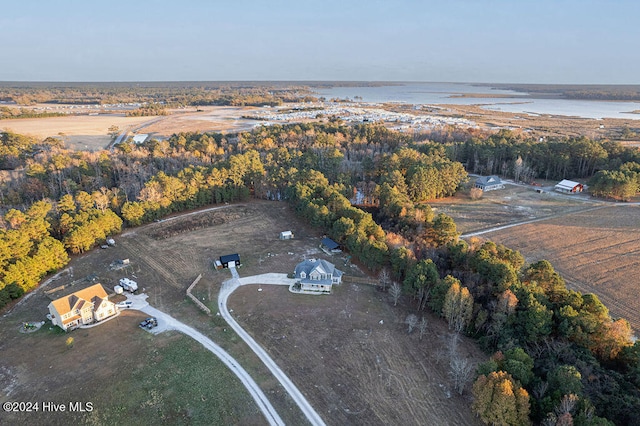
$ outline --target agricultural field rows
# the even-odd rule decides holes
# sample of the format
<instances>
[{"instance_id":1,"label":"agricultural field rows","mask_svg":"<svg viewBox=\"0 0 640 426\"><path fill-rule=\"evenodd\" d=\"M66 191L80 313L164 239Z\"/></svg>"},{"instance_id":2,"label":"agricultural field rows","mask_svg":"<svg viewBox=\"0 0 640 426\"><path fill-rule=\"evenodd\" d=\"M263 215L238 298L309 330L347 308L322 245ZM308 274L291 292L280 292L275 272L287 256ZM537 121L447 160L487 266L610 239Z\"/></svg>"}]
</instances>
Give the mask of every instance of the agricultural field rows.
<instances>
[{"instance_id":1,"label":"agricultural field rows","mask_svg":"<svg viewBox=\"0 0 640 426\"><path fill-rule=\"evenodd\" d=\"M549 260L557 271L564 277L569 286L581 291L595 293L610 310L613 317L625 317L635 330L640 330L640 303L637 298L640 282L640 206L630 205L621 205L569 214L545 221L519 226L485 235L485 237L520 251L529 263L544 259Z\"/></svg>"}]
</instances>

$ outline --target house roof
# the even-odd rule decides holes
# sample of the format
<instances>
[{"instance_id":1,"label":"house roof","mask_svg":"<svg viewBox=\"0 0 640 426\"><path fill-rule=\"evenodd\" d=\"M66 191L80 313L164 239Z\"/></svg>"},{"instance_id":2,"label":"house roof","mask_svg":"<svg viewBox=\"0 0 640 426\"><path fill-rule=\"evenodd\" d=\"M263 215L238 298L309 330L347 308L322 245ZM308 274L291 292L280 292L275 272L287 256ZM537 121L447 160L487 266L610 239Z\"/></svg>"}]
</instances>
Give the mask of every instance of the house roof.
<instances>
[{"instance_id":1,"label":"house roof","mask_svg":"<svg viewBox=\"0 0 640 426\"><path fill-rule=\"evenodd\" d=\"M339 247L339 244L327 237L325 237L324 239L323 237L321 244L328 248L327 249L331 250L335 249Z\"/></svg>"},{"instance_id":2,"label":"house roof","mask_svg":"<svg viewBox=\"0 0 640 426\"><path fill-rule=\"evenodd\" d=\"M101 284L96 284L55 300L51 302L51 303L59 314L63 315L73 310L75 308L80 310L87 300L95 303L96 300L102 300L107 298L108 296L106 292Z\"/></svg>"},{"instance_id":3,"label":"house roof","mask_svg":"<svg viewBox=\"0 0 640 426\"><path fill-rule=\"evenodd\" d=\"M490 175L492 176L486 176L480 177L476 180L476 184L480 184L485 186L490 185L495 185L502 184L501 178L495 175Z\"/></svg>"},{"instance_id":4,"label":"house roof","mask_svg":"<svg viewBox=\"0 0 640 426\"><path fill-rule=\"evenodd\" d=\"M132 137L134 143L139 144L143 143L148 137L148 134L136 134L138 135L134 135L133 138Z\"/></svg>"},{"instance_id":5,"label":"house roof","mask_svg":"<svg viewBox=\"0 0 640 426\"><path fill-rule=\"evenodd\" d=\"M307 259L297 265L295 269L295 277L300 278L301 273L304 272L306 278L302 279L303 282L310 282L320 284L332 284L332 279L318 280L308 280L309 275L314 271L320 274L329 275L333 277L339 277L343 275L343 272L335 268L334 264L322 259Z\"/></svg>"},{"instance_id":6,"label":"house roof","mask_svg":"<svg viewBox=\"0 0 640 426\"><path fill-rule=\"evenodd\" d=\"M555 188L558 188L571 190L575 187L579 185L582 185L578 182L572 181L564 179L564 180L555 185Z\"/></svg>"},{"instance_id":7,"label":"house roof","mask_svg":"<svg viewBox=\"0 0 640 426\"><path fill-rule=\"evenodd\" d=\"M231 262L231 261L240 262L240 258L239 254L235 253L236 254L232 254L220 256L220 262L224 264Z\"/></svg>"}]
</instances>

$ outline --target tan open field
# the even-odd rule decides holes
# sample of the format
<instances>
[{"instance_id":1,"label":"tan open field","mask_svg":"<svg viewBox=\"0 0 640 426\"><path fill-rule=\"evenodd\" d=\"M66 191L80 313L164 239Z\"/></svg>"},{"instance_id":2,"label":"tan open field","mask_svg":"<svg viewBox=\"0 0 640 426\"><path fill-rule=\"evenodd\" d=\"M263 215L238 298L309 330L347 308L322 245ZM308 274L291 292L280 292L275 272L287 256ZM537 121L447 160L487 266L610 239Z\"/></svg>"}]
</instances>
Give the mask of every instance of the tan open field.
<instances>
[{"instance_id":1,"label":"tan open field","mask_svg":"<svg viewBox=\"0 0 640 426\"><path fill-rule=\"evenodd\" d=\"M431 208L436 209L436 213L444 213L452 217L455 221L459 232L466 233L480 231L500 226L562 215L572 212L577 212L603 204L586 196L575 197L562 195L552 191L545 187L545 193L535 192L540 187L526 186L517 186L507 184L504 189L495 191L486 192L480 200L471 200L465 191L461 191L454 196L445 199L430 201ZM471 176L470 181L476 181Z\"/></svg>"},{"instance_id":2,"label":"tan open field","mask_svg":"<svg viewBox=\"0 0 640 426\"><path fill-rule=\"evenodd\" d=\"M255 120L248 120L240 117L255 108L249 107L200 107L193 108L169 110L170 115L157 117L126 117L122 114L80 115L73 115L61 117L4 120L0 121L0 130L10 130L17 133L36 137L42 139L49 137L60 137L62 133L67 147L71 149L95 151L106 148L111 141L108 131L109 127L116 125L122 131L126 130L136 133L148 133L152 138L165 139L176 133L183 132L219 132L223 133L250 130L259 122Z\"/></svg>"},{"instance_id":3,"label":"tan open field","mask_svg":"<svg viewBox=\"0 0 640 426\"><path fill-rule=\"evenodd\" d=\"M12 131L19 134L34 136L41 139L48 137L60 137L60 133L63 133L66 146L71 149L95 151L106 148L111 141L108 130L113 125L118 126L121 130L137 128L141 124L151 120L155 117L126 117L122 114L112 115L85 115L43 118L0 120L0 129Z\"/></svg>"},{"instance_id":4,"label":"tan open field","mask_svg":"<svg viewBox=\"0 0 640 426\"><path fill-rule=\"evenodd\" d=\"M330 296L308 296L289 293L285 288L249 286L239 289L228 301L235 317L275 359L328 424L442 424L479 425L479 421L470 411L469 393L461 397L451 390L444 353L448 336L446 324L430 315L427 335L420 341L416 332L408 336L403 320L409 310L404 306L393 307L387 295L368 285L343 284ZM136 326L142 315L130 310L116 320L94 328L70 333L76 340L75 348L65 349L65 334L45 330L28 335L17 333L21 321L43 320L49 300L40 289L0 320L0 388L10 387L11 393L0 400L28 400L45 394L51 401L75 400L95 402L96 413L82 418L88 423L118 423L132 415L141 419L141 424L197 422L212 400L218 401L229 416L221 424L253 424L246 419L255 419L255 406L234 386L235 380L229 379L230 386L206 387L208 373L217 374L220 368L216 362L181 336L172 334L153 337ZM148 295L150 303L206 334L237 358L259 383L287 424L305 424L304 418L270 373L218 316L206 317L184 293L197 274L204 274L193 293L215 312L218 289L223 281L231 277L229 271L211 269L212 261L222 254L238 252L242 258L241 277L268 272L290 272L302 258L325 256L318 248L321 235L294 216L286 203L255 201L133 229L116 238L116 248L97 249L72 260L73 278L64 273L50 288L82 279L92 273L109 289L124 275L134 278ZM458 351L475 362L485 360L473 343L463 340ZM132 261L127 269L115 271L108 267L114 260L128 258ZM131 385L135 401L129 404L117 395ZM289 229L295 233L295 240L279 241L278 232ZM177 382L170 377L183 377L185 392L173 390ZM56 296L90 284L82 281L60 292ZM345 270L341 256L329 259ZM197 363L186 362L191 351L199 358ZM27 417L18 418L31 424L47 424ZM351 266L346 272L357 277L363 274Z\"/></svg>"},{"instance_id":5,"label":"tan open field","mask_svg":"<svg viewBox=\"0 0 640 426\"><path fill-rule=\"evenodd\" d=\"M186 132L215 132L226 133L250 130L261 122L255 120L243 119L241 116L260 108L252 107L203 106L197 109L191 108L170 111L172 114L144 128L144 133L149 133L152 137L161 138L169 138L173 133Z\"/></svg>"}]
</instances>

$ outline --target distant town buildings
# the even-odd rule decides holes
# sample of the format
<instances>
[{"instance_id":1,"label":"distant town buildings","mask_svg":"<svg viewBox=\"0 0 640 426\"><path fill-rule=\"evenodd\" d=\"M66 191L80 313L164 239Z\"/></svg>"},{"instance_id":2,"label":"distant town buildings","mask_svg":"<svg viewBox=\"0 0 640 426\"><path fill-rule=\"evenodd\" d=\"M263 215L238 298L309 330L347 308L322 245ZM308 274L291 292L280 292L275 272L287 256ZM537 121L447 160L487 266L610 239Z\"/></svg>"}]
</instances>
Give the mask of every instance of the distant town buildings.
<instances>
[{"instance_id":1,"label":"distant town buildings","mask_svg":"<svg viewBox=\"0 0 640 426\"><path fill-rule=\"evenodd\" d=\"M364 107L359 103L330 102L315 104L303 104L298 110L290 105L279 107L271 111L264 111L256 112L251 118L266 121L267 126L270 122L296 122L307 120L314 120L321 116L330 117L335 116L347 122L365 123L370 122L379 122L394 123L399 130L405 128L418 129L429 129L446 125L462 125L468 127L477 127L476 123L465 118L414 114L393 112L380 108L375 108L376 104L368 104L374 107ZM417 110L421 108L413 108Z\"/></svg>"}]
</instances>

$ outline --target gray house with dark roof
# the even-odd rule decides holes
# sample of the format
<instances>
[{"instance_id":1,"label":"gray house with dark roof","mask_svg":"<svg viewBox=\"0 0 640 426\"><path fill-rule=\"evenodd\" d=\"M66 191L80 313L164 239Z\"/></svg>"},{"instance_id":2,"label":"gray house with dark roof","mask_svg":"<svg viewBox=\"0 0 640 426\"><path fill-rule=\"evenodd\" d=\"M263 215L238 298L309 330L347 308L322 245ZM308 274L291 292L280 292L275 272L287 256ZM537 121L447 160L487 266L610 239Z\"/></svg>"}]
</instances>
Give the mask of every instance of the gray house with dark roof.
<instances>
[{"instance_id":1,"label":"gray house with dark roof","mask_svg":"<svg viewBox=\"0 0 640 426\"><path fill-rule=\"evenodd\" d=\"M300 292L324 293L329 294L333 285L340 284L343 273L334 267L334 265L327 261L322 259L307 259L297 265L294 272L297 282L300 286Z\"/></svg>"},{"instance_id":2,"label":"gray house with dark roof","mask_svg":"<svg viewBox=\"0 0 640 426\"><path fill-rule=\"evenodd\" d=\"M493 175L491 176L481 177L477 179L475 183L475 187L481 189L486 192L487 191L495 190L504 188L504 185L501 180L498 176Z\"/></svg>"}]
</instances>

